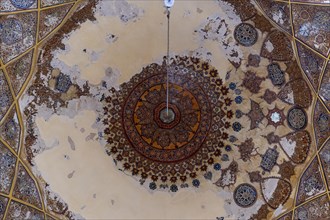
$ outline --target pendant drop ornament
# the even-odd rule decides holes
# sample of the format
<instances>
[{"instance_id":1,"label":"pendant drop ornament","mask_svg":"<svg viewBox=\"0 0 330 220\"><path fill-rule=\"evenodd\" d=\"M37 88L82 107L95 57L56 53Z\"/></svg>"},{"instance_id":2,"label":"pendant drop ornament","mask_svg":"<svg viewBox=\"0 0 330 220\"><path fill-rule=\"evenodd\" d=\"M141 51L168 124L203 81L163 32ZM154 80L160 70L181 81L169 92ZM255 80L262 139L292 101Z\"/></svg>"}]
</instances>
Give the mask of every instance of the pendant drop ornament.
<instances>
[{"instance_id":1,"label":"pendant drop ornament","mask_svg":"<svg viewBox=\"0 0 330 220\"><path fill-rule=\"evenodd\" d=\"M164 0L164 4L166 8L170 8L173 7L175 0Z\"/></svg>"}]
</instances>

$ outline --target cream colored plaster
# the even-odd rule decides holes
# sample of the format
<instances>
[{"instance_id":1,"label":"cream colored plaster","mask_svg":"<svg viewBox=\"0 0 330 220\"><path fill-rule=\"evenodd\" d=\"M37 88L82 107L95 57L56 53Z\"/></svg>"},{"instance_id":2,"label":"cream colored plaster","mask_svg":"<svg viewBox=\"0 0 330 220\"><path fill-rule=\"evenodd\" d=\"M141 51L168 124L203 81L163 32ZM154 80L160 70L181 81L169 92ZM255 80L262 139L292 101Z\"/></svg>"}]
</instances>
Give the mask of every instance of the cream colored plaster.
<instances>
[{"instance_id":1,"label":"cream colored plaster","mask_svg":"<svg viewBox=\"0 0 330 220\"><path fill-rule=\"evenodd\" d=\"M39 138L45 142L45 148L49 149L36 156L35 162L44 179L49 183L53 191L59 194L69 205L69 209L89 219L213 219L217 216L233 216L243 213L247 216L258 210L263 202L260 196L258 201L251 209L240 211L233 201L231 195L224 197L219 194L225 194L226 190L233 191L234 187L223 189L214 187L212 183L195 191L181 189L175 194L160 191L150 192L146 186L140 186L138 181L118 170L111 157L106 155L103 147L97 139L89 140L85 138L94 132L96 138L98 130L91 128L98 115L92 111L81 111L79 107L78 114L72 118L64 116L53 115L46 121L41 117L37 117L37 127L40 132ZM66 46L66 50L54 54L57 67L63 72L67 66L80 71L79 79L87 80L92 84L97 85L104 79L106 70L110 67L119 76L112 86L116 86L128 80L145 66L153 62L161 62L163 57L166 53L166 22L165 10L162 5L162 1L142 1L128 1L144 12L136 19L125 23L115 16L106 16L96 13L97 22L84 22L80 28L69 35L63 42ZM222 10L229 10L220 7L215 1L204 1L178 1L172 10L171 31L171 55L196 55L208 60L218 71L224 80L227 71L231 70L231 80L242 81L244 77L243 71L251 70L256 71L259 76L266 77L268 60L262 59L259 68L245 67L247 60L243 59L241 69L235 71L227 59L226 53L217 40L203 40L200 34L194 31L206 25L207 17L218 16L225 18L229 25L229 30L233 30L237 20L230 20ZM260 138L262 134L266 134L275 131L275 135L284 136L292 130L282 126L275 130L272 126L268 126L265 118L256 130L248 131L250 121L247 116L243 116L241 120L243 128L237 138L242 141L252 137L258 151L252 155L251 166L245 168L242 160L237 160L241 171L253 171L248 169L252 167L259 167L261 158L257 154L263 154L270 147L276 147L268 144L266 138ZM269 106L259 96L252 99L260 104L265 115L276 106L286 112L290 106L278 100ZM261 49L262 43L266 36L259 33L261 39L252 47L248 48L240 47L240 52L244 53L246 58L249 53L258 54ZM240 106L233 105L233 109L238 108L244 112L248 112L250 108L250 100L246 98ZM273 87L269 79L262 82L260 95L268 88ZM249 181L247 174L238 177L237 184ZM277 163L281 164L286 155L278 146L280 156ZM292 204L293 192L290 199L281 210L285 210ZM277 165L269 176L277 175L279 169ZM106 38L111 34L116 35L111 43ZM251 93L245 89L244 97L253 97ZM70 146L68 135L75 145L75 151ZM234 158L240 158L239 151L233 151ZM257 192L261 195L260 186L256 184ZM223 168L227 167L230 163L222 162ZM291 180L295 186L297 181L294 176ZM300 173L302 167L296 167L296 172Z\"/></svg>"},{"instance_id":2,"label":"cream colored plaster","mask_svg":"<svg viewBox=\"0 0 330 220\"><path fill-rule=\"evenodd\" d=\"M85 141L86 137L91 133L98 133L92 127L97 115L92 111L82 111L74 118L54 115L47 121L41 118L37 118L36 122L40 132L40 136L45 142L47 147L58 141L58 146L39 154L35 159L36 164L44 179L49 183L52 190L60 194L63 199L69 204L70 209L88 219L213 219L217 216L224 215L224 201L218 194L210 190L202 192L197 192L193 190L182 190L174 195L167 192L150 192L145 188L140 186L138 182L131 177L124 174L118 170L113 162L104 152L104 150L97 140ZM68 140L68 135L75 145L75 150L72 149ZM71 159L65 159L65 154ZM72 178L67 176L73 173ZM85 131L81 132L82 127Z\"/></svg>"},{"instance_id":3,"label":"cream colored plaster","mask_svg":"<svg viewBox=\"0 0 330 220\"><path fill-rule=\"evenodd\" d=\"M153 62L159 62L166 53L167 21L162 1L158 1L129 1L129 3L143 9L144 13L135 21L130 21L125 23L118 18L113 16L102 16L96 12L96 22L89 21L82 24L81 28L72 33L69 38L63 41L67 46L67 52L61 53L57 55L58 59L70 67L78 66L81 72L81 78L87 80L92 84L98 84L105 75L105 71L109 66L121 73L117 83L120 84L127 81L135 74L141 71L141 68ZM171 11L170 51L172 55L177 54L185 54L198 49L201 47L201 42L194 32L209 15L216 14L226 16L219 6L215 1L178 1ZM207 41L202 47L212 53L211 64L215 67L223 70L228 68L230 64L225 57L217 42ZM115 41L110 43L105 39L111 34L115 35ZM90 58L97 53L98 58ZM82 51L86 48L86 52Z\"/></svg>"},{"instance_id":4,"label":"cream colored plaster","mask_svg":"<svg viewBox=\"0 0 330 220\"><path fill-rule=\"evenodd\" d=\"M69 205L69 209L89 219L213 219L217 216L226 216L224 200L216 191L215 187L204 187L197 191L180 189L180 192L173 194L159 191L151 192L145 187L140 186L138 181L118 170L110 157L104 152L104 148L97 139L86 141L86 137L92 133L97 134L97 130L91 127L98 116L92 111L82 111L73 118L63 116L53 115L46 122L43 117L37 117L36 123L40 133L39 138L44 141L47 150L36 156L35 163L46 182L50 184L51 189L60 195ZM106 70L110 67L116 73L120 73L117 82L113 82L115 86L127 81L145 66L153 62L161 62L163 57L166 53L166 41L167 21L164 8L161 0L157 1L130 1L128 2L143 11L142 15L133 21L124 22L115 16L95 14L97 20L93 22L88 21L82 24L80 28L69 35L63 42L66 46L66 50L55 52L54 59L58 68L64 72L69 68L80 71L79 79L88 81L93 85L99 84L104 77ZM207 60L219 71L223 79L227 71L233 68L227 59L224 52L221 48L221 42L201 39L195 31L205 22L208 16L215 15L228 19L217 3L213 1L178 1L171 11L171 55L195 55ZM113 34L115 37L111 43L107 37ZM72 151L72 141L76 147Z\"/></svg>"}]
</instances>

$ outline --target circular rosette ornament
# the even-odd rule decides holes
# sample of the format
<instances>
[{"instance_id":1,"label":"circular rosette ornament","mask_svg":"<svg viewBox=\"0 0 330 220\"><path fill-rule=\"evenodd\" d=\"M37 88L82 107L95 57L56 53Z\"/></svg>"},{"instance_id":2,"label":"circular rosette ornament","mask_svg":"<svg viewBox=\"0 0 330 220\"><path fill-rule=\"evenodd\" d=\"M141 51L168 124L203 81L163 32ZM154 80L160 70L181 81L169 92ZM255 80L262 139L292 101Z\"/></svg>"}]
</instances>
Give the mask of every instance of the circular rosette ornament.
<instances>
[{"instance_id":1,"label":"circular rosette ornament","mask_svg":"<svg viewBox=\"0 0 330 220\"><path fill-rule=\"evenodd\" d=\"M207 63L196 58L176 57L169 66L156 64L152 64L144 68L141 73L137 74L129 82L122 84L119 90L112 89L109 96L104 98L104 111L103 122L105 126L104 135L107 141L106 149L109 155L113 156L121 168L135 175L139 175L145 182L149 182L149 187L153 190L159 187L167 188L173 192L178 190L177 184L182 186L192 185L198 188L201 182L197 179L207 172L209 166L216 162L221 154L221 149L227 141L228 135L226 129L232 127L226 116L233 114L229 108L231 102L226 102L229 89L223 85L217 71ZM168 77L169 83L167 88L167 71L169 71ZM167 91L168 90L169 101L167 104Z\"/></svg>"}]
</instances>

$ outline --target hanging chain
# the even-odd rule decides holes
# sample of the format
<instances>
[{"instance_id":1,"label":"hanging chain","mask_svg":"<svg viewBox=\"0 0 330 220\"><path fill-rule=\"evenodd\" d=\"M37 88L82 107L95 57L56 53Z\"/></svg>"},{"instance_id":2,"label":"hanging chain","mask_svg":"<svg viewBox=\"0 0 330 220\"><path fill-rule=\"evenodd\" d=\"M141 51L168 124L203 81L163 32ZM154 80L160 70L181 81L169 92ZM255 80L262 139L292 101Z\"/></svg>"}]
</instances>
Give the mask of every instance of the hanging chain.
<instances>
[{"instance_id":1,"label":"hanging chain","mask_svg":"<svg viewBox=\"0 0 330 220\"><path fill-rule=\"evenodd\" d=\"M170 10L171 9L167 8L167 18L168 22L167 29L167 55L166 72L167 76L166 87L167 94L166 95L166 110L168 116L169 104L169 82L170 60L169 54L170 46Z\"/></svg>"}]
</instances>

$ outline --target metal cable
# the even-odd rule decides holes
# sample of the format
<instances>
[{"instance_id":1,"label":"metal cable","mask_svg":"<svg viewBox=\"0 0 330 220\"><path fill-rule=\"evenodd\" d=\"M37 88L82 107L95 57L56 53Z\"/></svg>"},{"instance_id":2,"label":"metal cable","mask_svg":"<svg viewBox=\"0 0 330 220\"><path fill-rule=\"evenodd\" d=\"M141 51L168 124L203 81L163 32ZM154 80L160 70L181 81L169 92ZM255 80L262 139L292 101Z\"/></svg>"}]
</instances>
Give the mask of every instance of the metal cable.
<instances>
[{"instance_id":1,"label":"metal cable","mask_svg":"<svg viewBox=\"0 0 330 220\"><path fill-rule=\"evenodd\" d=\"M170 45L170 11L168 7L167 9L167 18L168 22L167 29L167 55L166 78L167 78L166 85L166 89L167 93L166 98L166 111L168 116L169 104L169 73L170 59L169 55Z\"/></svg>"}]
</instances>

